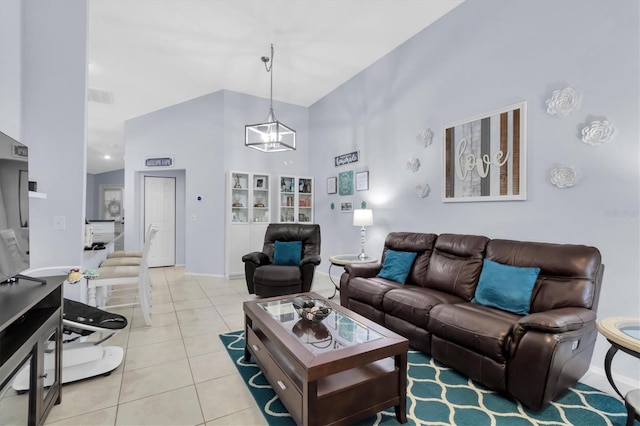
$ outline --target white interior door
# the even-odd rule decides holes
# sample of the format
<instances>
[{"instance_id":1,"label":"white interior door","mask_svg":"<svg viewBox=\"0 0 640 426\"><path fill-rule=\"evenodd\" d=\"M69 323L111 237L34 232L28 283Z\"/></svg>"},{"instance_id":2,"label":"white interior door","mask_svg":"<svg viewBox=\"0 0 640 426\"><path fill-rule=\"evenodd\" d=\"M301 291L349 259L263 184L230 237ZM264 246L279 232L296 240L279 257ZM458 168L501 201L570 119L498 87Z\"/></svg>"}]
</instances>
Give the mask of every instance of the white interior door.
<instances>
[{"instance_id":1,"label":"white interior door","mask_svg":"<svg viewBox=\"0 0 640 426\"><path fill-rule=\"evenodd\" d=\"M175 265L175 249L176 231L175 227L176 205L176 192L175 194L176 180L172 177L160 177L144 176L144 227L145 231L151 223L158 226L159 230L154 239L148 257L148 267L171 266Z\"/></svg>"}]
</instances>

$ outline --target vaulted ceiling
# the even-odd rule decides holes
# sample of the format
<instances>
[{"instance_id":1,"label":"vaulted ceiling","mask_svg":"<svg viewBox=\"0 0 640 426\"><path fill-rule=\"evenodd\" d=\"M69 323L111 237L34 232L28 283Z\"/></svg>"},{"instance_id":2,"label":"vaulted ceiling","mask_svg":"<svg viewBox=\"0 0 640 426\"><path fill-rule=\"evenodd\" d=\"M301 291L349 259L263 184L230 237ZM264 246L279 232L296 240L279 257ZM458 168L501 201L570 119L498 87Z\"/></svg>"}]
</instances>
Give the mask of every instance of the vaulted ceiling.
<instances>
[{"instance_id":1,"label":"vaulted ceiling","mask_svg":"<svg viewBox=\"0 0 640 426\"><path fill-rule=\"evenodd\" d=\"M269 98L269 78L260 59L270 54L270 43L274 44L274 99L303 106L309 106L460 4L462 0L89 0L88 151L87 171L94 174L124 168L124 122L128 119L206 94L224 89Z\"/></svg>"}]
</instances>

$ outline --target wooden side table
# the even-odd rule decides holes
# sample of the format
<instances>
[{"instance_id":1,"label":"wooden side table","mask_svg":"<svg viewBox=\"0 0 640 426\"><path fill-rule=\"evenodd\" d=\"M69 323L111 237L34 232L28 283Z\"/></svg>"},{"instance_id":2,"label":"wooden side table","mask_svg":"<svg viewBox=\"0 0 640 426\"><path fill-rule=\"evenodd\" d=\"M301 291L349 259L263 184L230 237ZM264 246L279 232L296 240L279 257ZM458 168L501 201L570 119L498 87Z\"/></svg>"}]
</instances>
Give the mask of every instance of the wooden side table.
<instances>
[{"instance_id":1,"label":"wooden side table","mask_svg":"<svg viewBox=\"0 0 640 426\"><path fill-rule=\"evenodd\" d=\"M615 317L604 319L598 323L598 330L609 342L611 346L606 355L605 360L605 373L610 384L614 390L624 401L628 412L627 425L632 425L635 419L640 420L640 390L632 390L624 397L614 383L611 372L611 365L614 355L620 350L630 355L640 359L640 318L628 317Z\"/></svg>"},{"instance_id":2,"label":"wooden side table","mask_svg":"<svg viewBox=\"0 0 640 426\"><path fill-rule=\"evenodd\" d=\"M330 264L329 271L329 277L335 288L333 295L329 299L334 298L338 289L339 291L339 284L334 281L331 275L331 269L334 265L342 267L349 264L375 263L379 260L375 257L369 256L364 259L360 259L358 254L341 254L329 257Z\"/></svg>"}]
</instances>

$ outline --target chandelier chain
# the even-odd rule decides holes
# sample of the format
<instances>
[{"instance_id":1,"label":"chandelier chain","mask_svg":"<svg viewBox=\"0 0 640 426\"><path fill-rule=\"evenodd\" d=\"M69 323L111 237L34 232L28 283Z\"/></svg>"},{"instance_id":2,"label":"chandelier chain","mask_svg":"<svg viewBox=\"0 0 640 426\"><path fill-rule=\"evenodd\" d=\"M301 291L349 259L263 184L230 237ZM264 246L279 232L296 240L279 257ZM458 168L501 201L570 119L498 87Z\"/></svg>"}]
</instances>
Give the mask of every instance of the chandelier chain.
<instances>
[{"instance_id":1,"label":"chandelier chain","mask_svg":"<svg viewBox=\"0 0 640 426\"><path fill-rule=\"evenodd\" d=\"M271 43L271 53L270 58L265 56L261 57L261 59L263 62L266 70L270 75L270 116L273 116L273 73L272 68L273 70L273 64L274 50L273 43Z\"/></svg>"}]
</instances>

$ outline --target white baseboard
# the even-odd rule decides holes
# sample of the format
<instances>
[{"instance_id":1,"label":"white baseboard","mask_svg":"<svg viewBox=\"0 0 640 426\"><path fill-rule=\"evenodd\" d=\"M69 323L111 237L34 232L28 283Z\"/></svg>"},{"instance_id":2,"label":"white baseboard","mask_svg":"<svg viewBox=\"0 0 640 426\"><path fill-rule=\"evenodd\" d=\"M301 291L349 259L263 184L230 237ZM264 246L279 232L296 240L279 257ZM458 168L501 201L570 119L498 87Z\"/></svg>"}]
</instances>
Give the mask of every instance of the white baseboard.
<instances>
[{"instance_id":1,"label":"white baseboard","mask_svg":"<svg viewBox=\"0 0 640 426\"><path fill-rule=\"evenodd\" d=\"M192 276L203 276L208 277L225 278L225 276L220 274L216 274L200 273L189 272L185 272L185 275Z\"/></svg>"},{"instance_id":2,"label":"white baseboard","mask_svg":"<svg viewBox=\"0 0 640 426\"><path fill-rule=\"evenodd\" d=\"M579 381L593 387L614 396L618 397L618 396L610 385L603 368L592 365L584 376ZM632 379L626 376L614 373L613 372L612 377L614 382L623 396L631 390L640 388L640 384Z\"/></svg>"}]
</instances>

